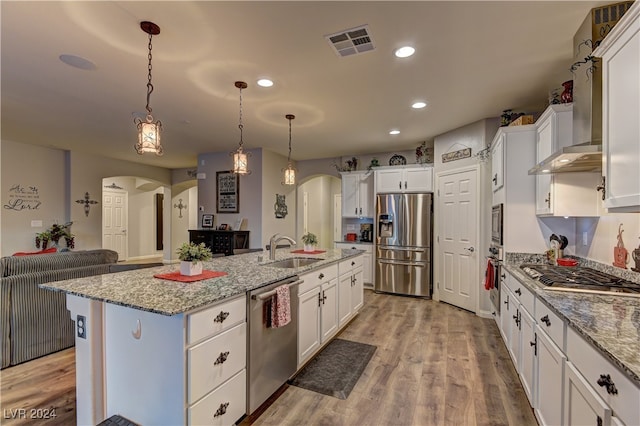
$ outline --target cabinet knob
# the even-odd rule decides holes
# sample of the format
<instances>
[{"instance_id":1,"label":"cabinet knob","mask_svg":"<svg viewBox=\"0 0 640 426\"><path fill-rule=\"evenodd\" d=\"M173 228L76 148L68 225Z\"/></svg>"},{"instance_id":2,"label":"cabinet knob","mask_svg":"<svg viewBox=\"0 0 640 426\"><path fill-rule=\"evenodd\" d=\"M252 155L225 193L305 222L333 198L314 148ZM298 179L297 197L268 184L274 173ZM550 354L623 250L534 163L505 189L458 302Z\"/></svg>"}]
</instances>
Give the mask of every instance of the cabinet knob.
<instances>
[{"instance_id":1,"label":"cabinet knob","mask_svg":"<svg viewBox=\"0 0 640 426\"><path fill-rule=\"evenodd\" d=\"M356 264L355 261L352 261L351 264L351 266L354 266Z\"/></svg>"},{"instance_id":2,"label":"cabinet knob","mask_svg":"<svg viewBox=\"0 0 640 426\"><path fill-rule=\"evenodd\" d=\"M545 326L549 326L551 325L550 320L548 315L546 315L542 317L539 319L547 325Z\"/></svg>"},{"instance_id":3,"label":"cabinet knob","mask_svg":"<svg viewBox=\"0 0 640 426\"><path fill-rule=\"evenodd\" d=\"M224 352L221 352L215 361L214 364L215 365L223 364L227 359L229 355L230 352L228 351Z\"/></svg>"},{"instance_id":4,"label":"cabinet knob","mask_svg":"<svg viewBox=\"0 0 640 426\"><path fill-rule=\"evenodd\" d=\"M551 201L550 196L550 192L549 192L546 199L544 200L548 207L549 209L550 207L550 203Z\"/></svg>"},{"instance_id":5,"label":"cabinet knob","mask_svg":"<svg viewBox=\"0 0 640 426\"><path fill-rule=\"evenodd\" d=\"M517 289L513 292L515 293L520 296L521 296L522 293L520 288Z\"/></svg>"},{"instance_id":6,"label":"cabinet knob","mask_svg":"<svg viewBox=\"0 0 640 426\"><path fill-rule=\"evenodd\" d=\"M320 273L318 277L319 279L323 279L325 275L322 273Z\"/></svg>"},{"instance_id":7,"label":"cabinet knob","mask_svg":"<svg viewBox=\"0 0 640 426\"><path fill-rule=\"evenodd\" d=\"M599 379L597 380L597 384L602 387L606 387L607 393L613 395L619 394L618 393L618 391L616 387L609 374L603 375L605 374L601 374Z\"/></svg>"},{"instance_id":8,"label":"cabinet knob","mask_svg":"<svg viewBox=\"0 0 640 426\"><path fill-rule=\"evenodd\" d=\"M221 403L214 415L214 418L217 417L221 416L225 414L229 405L229 402L225 402L227 403Z\"/></svg>"},{"instance_id":9,"label":"cabinet knob","mask_svg":"<svg viewBox=\"0 0 640 426\"><path fill-rule=\"evenodd\" d=\"M227 319L230 314L231 313L227 312L221 311L214 319L213 321L216 322L222 323Z\"/></svg>"}]
</instances>

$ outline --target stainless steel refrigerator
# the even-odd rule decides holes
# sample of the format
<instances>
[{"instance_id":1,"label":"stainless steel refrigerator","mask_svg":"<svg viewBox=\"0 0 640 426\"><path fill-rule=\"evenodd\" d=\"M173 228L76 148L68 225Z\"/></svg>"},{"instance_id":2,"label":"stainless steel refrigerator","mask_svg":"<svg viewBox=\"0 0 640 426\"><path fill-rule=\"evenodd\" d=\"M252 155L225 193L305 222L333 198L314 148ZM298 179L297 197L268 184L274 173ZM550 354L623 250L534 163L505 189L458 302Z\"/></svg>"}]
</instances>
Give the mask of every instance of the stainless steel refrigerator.
<instances>
[{"instance_id":1,"label":"stainless steel refrigerator","mask_svg":"<svg viewBox=\"0 0 640 426\"><path fill-rule=\"evenodd\" d=\"M392 293L430 298L432 293L432 208L433 193L417 193L411 194L391 193L389 194L378 194L376 198L376 270L374 291L379 292Z\"/></svg>"}]
</instances>

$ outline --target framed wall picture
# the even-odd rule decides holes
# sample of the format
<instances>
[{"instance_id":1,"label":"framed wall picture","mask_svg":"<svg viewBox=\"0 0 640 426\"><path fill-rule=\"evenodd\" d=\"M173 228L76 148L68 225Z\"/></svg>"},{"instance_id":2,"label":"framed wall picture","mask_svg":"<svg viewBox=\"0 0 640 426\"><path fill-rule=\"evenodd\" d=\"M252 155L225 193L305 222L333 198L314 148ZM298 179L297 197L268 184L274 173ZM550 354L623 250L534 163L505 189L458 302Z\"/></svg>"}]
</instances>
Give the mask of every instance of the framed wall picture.
<instances>
[{"instance_id":1,"label":"framed wall picture","mask_svg":"<svg viewBox=\"0 0 640 426\"><path fill-rule=\"evenodd\" d=\"M228 171L220 171L216 173L216 203L217 213L239 213L239 182L238 175Z\"/></svg>"},{"instance_id":2,"label":"framed wall picture","mask_svg":"<svg viewBox=\"0 0 640 426\"><path fill-rule=\"evenodd\" d=\"M202 222L201 224L202 228L213 228L214 215L210 214L203 214L202 218Z\"/></svg>"}]
</instances>

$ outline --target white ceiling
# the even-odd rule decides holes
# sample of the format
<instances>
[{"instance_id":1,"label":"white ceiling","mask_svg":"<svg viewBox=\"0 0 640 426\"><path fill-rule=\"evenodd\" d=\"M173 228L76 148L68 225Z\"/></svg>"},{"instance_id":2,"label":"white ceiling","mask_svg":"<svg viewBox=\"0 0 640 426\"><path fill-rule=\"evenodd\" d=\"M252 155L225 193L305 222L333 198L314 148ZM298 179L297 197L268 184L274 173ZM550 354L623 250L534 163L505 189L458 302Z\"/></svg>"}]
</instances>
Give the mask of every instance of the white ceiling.
<instances>
[{"instance_id":1,"label":"white ceiling","mask_svg":"<svg viewBox=\"0 0 640 426\"><path fill-rule=\"evenodd\" d=\"M531 112L545 109L549 90L571 78L573 36L591 8L612 2L595 1L499 1L495 2L375 1L289 1L279 2L209 1L32 2L1 1L1 122L2 139L91 153L169 168L195 167L198 153L232 151L238 146L239 90L233 86L236 80L246 81L249 87L243 91L244 148L261 147L287 156L288 124L284 114L294 114L292 159L298 160L408 150L447 131L484 118L499 116L504 109ZM135 116L143 114L146 101L148 35L138 26L145 19L160 25L161 33L153 38L153 115L164 123L164 157L135 154ZM338 57L323 36L367 24L376 50L354 56ZM82 70L65 65L58 57L64 54L80 56L96 64L96 70ZM395 48L408 43L417 49L415 56L401 60L392 56ZM256 79L267 76L276 82L270 90L256 86ZM409 107L414 100L425 100L430 104L421 111ZM402 131L397 136L387 134L393 127Z\"/></svg>"}]
</instances>

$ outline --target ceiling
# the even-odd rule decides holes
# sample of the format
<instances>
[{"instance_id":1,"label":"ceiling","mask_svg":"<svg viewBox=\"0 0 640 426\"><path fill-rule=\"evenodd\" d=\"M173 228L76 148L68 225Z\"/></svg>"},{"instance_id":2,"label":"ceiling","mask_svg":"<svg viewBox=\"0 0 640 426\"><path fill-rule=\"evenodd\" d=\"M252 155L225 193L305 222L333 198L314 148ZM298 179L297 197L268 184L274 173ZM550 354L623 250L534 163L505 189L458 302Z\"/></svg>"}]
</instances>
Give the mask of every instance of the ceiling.
<instances>
[{"instance_id":1,"label":"ceiling","mask_svg":"<svg viewBox=\"0 0 640 426\"><path fill-rule=\"evenodd\" d=\"M286 156L288 151L288 113L297 116L292 122L292 159L301 160L408 150L447 131L484 118L499 116L504 109L527 112L544 110L550 90L571 79L572 37L592 7L612 3L597 1L499 1L495 2L375 1L284 1L195 1L45 2L1 1L1 139L89 153L168 168L195 167L198 153L227 152L238 148L239 90L233 85L238 79L249 83L243 92L244 149L261 147ZM155 88L149 102L155 118L162 120L164 156L135 154L135 117L144 117L146 101L148 38L138 24L146 19L160 25L161 33L153 38L152 82ZM324 36L367 24L375 50L340 58ZM96 66L91 70L74 68L60 61L60 54L82 57ZM392 52L406 43L416 47L414 56L398 60ZM276 84L269 89L256 86L257 78L270 77ZM425 100L429 106L417 111L410 107L414 100ZM400 129L400 135L389 135L391 129Z\"/></svg>"}]
</instances>

